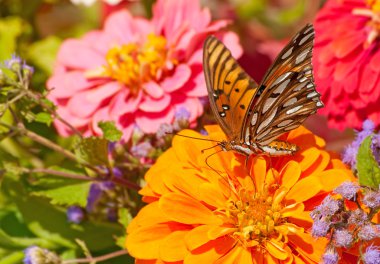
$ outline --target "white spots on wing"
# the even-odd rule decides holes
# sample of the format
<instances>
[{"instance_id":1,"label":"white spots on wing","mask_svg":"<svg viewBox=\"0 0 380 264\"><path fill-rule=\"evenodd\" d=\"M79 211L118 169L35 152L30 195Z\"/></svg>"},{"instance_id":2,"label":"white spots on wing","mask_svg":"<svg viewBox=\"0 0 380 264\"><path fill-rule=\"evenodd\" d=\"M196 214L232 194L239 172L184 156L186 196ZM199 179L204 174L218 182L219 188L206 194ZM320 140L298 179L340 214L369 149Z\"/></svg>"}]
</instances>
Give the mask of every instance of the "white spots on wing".
<instances>
[{"instance_id":1,"label":"white spots on wing","mask_svg":"<svg viewBox=\"0 0 380 264\"><path fill-rule=\"evenodd\" d=\"M313 28L314 27L310 26L302 33L305 34L306 34L310 32Z\"/></svg>"},{"instance_id":2,"label":"white spots on wing","mask_svg":"<svg viewBox=\"0 0 380 264\"><path fill-rule=\"evenodd\" d=\"M295 113L296 112L303 107L301 106L303 105L298 105L300 106L297 106L286 111L286 114L290 115L291 114Z\"/></svg>"},{"instance_id":3,"label":"white spots on wing","mask_svg":"<svg viewBox=\"0 0 380 264\"><path fill-rule=\"evenodd\" d=\"M276 126L279 127L283 127L288 125L294 121L292 120L285 120L281 122Z\"/></svg>"},{"instance_id":4,"label":"white spots on wing","mask_svg":"<svg viewBox=\"0 0 380 264\"><path fill-rule=\"evenodd\" d=\"M257 140L260 140L266 136L270 133L271 129L268 129L266 130L261 134L258 135Z\"/></svg>"},{"instance_id":5,"label":"white spots on wing","mask_svg":"<svg viewBox=\"0 0 380 264\"><path fill-rule=\"evenodd\" d=\"M311 33L303 37L299 43L299 45L301 45L305 42L312 36L314 35Z\"/></svg>"},{"instance_id":6,"label":"white spots on wing","mask_svg":"<svg viewBox=\"0 0 380 264\"><path fill-rule=\"evenodd\" d=\"M289 84L290 80L291 79L288 79L284 81L272 92L276 94L281 94L287 86Z\"/></svg>"},{"instance_id":7,"label":"white spots on wing","mask_svg":"<svg viewBox=\"0 0 380 264\"><path fill-rule=\"evenodd\" d=\"M320 101L318 101L316 105L318 107L322 107L325 105Z\"/></svg>"},{"instance_id":8,"label":"white spots on wing","mask_svg":"<svg viewBox=\"0 0 380 264\"><path fill-rule=\"evenodd\" d=\"M250 143L250 139L249 141L250 137L250 129L251 128L247 127L245 133L245 143L249 145Z\"/></svg>"},{"instance_id":9,"label":"white spots on wing","mask_svg":"<svg viewBox=\"0 0 380 264\"><path fill-rule=\"evenodd\" d=\"M311 49L307 49L303 50L296 58L296 61L295 62L297 65L304 61L308 54L310 50Z\"/></svg>"},{"instance_id":10,"label":"white spots on wing","mask_svg":"<svg viewBox=\"0 0 380 264\"><path fill-rule=\"evenodd\" d=\"M292 72L287 72L281 75L276 79L272 85L273 86L274 86L286 79Z\"/></svg>"},{"instance_id":11,"label":"white spots on wing","mask_svg":"<svg viewBox=\"0 0 380 264\"><path fill-rule=\"evenodd\" d=\"M289 131L294 129L298 127L299 127L300 124L297 124L292 126L286 127L284 129L285 131Z\"/></svg>"},{"instance_id":12,"label":"white spots on wing","mask_svg":"<svg viewBox=\"0 0 380 264\"><path fill-rule=\"evenodd\" d=\"M293 90L294 91L299 91L306 86L307 83L303 82L305 83L302 83L296 86Z\"/></svg>"},{"instance_id":13,"label":"white spots on wing","mask_svg":"<svg viewBox=\"0 0 380 264\"><path fill-rule=\"evenodd\" d=\"M293 41L295 44L300 34L299 31L293 39Z\"/></svg>"},{"instance_id":14,"label":"white spots on wing","mask_svg":"<svg viewBox=\"0 0 380 264\"><path fill-rule=\"evenodd\" d=\"M313 83L309 83L307 86L308 90L310 88L314 88L314 84Z\"/></svg>"},{"instance_id":15,"label":"white spots on wing","mask_svg":"<svg viewBox=\"0 0 380 264\"><path fill-rule=\"evenodd\" d=\"M303 74L308 75L312 75L312 71L310 69L303 72L305 73Z\"/></svg>"},{"instance_id":16,"label":"white spots on wing","mask_svg":"<svg viewBox=\"0 0 380 264\"><path fill-rule=\"evenodd\" d=\"M262 149L264 152L269 154L273 156L278 156L289 155L293 152L290 150L277 150L274 148L272 148L268 146L263 146Z\"/></svg>"},{"instance_id":17,"label":"white spots on wing","mask_svg":"<svg viewBox=\"0 0 380 264\"><path fill-rule=\"evenodd\" d=\"M263 128L267 127L274 118L277 112L275 108L275 110L271 112L270 116L267 117L269 118L267 118L262 122L261 123L258 128L257 131L258 134Z\"/></svg>"},{"instance_id":18,"label":"white spots on wing","mask_svg":"<svg viewBox=\"0 0 380 264\"><path fill-rule=\"evenodd\" d=\"M307 93L307 98L312 98L318 95L319 94L315 91L312 92L308 94Z\"/></svg>"},{"instance_id":19,"label":"white spots on wing","mask_svg":"<svg viewBox=\"0 0 380 264\"><path fill-rule=\"evenodd\" d=\"M292 53L294 46L292 46L282 55L281 59L283 59L283 60L289 57Z\"/></svg>"},{"instance_id":20,"label":"white spots on wing","mask_svg":"<svg viewBox=\"0 0 380 264\"><path fill-rule=\"evenodd\" d=\"M306 81L307 80L308 80L305 76L301 76L303 77L299 79L299 82L302 83Z\"/></svg>"},{"instance_id":21,"label":"white spots on wing","mask_svg":"<svg viewBox=\"0 0 380 264\"><path fill-rule=\"evenodd\" d=\"M276 98L269 97L265 102L264 105L262 112L263 114L267 112L276 100Z\"/></svg>"},{"instance_id":22,"label":"white spots on wing","mask_svg":"<svg viewBox=\"0 0 380 264\"><path fill-rule=\"evenodd\" d=\"M283 104L284 107L288 107L288 106L292 105L297 102L297 98L296 97L292 97L294 98L291 98Z\"/></svg>"},{"instance_id":23,"label":"white spots on wing","mask_svg":"<svg viewBox=\"0 0 380 264\"><path fill-rule=\"evenodd\" d=\"M258 113L257 112L253 114L252 117L251 122L251 126L254 126L256 124L258 116Z\"/></svg>"}]
</instances>

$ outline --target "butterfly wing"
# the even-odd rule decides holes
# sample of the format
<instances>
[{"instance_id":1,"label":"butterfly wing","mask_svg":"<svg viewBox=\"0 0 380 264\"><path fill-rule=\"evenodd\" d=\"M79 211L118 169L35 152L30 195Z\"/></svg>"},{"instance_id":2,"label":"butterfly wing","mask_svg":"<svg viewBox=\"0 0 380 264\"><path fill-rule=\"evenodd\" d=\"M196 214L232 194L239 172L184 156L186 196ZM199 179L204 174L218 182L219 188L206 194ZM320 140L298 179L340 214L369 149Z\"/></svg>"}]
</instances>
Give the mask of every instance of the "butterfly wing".
<instances>
[{"instance_id":1,"label":"butterfly wing","mask_svg":"<svg viewBox=\"0 0 380 264\"><path fill-rule=\"evenodd\" d=\"M213 113L222 129L230 140L239 138L240 133L247 110L252 97L257 93L258 84L247 75L232 56L230 51L219 40L212 36L209 36L204 43L203 56L203 66L208 92L209 99Z\"/></svg>"},{"instance_id":2,"label":"butterfly wing","mask_svg":"<svg viewBox=\"0 0 380 264\"><path fill-rule=\"evenodd\" d=\"M291 40L278 56L272 66L264 77L259 89L262 93L257 100L253 100L249 107L252 111L248 111L244 123L240 136L241 140L249 144L253 142L263 146L268 144L285 132L292 130L300 126L309 115L316 113L317 109L324 106L320 99L320 94L316 91L312 71L312 53L314 38L314 30L312 25L308 24Z\"/></svg>"}]
</instances>

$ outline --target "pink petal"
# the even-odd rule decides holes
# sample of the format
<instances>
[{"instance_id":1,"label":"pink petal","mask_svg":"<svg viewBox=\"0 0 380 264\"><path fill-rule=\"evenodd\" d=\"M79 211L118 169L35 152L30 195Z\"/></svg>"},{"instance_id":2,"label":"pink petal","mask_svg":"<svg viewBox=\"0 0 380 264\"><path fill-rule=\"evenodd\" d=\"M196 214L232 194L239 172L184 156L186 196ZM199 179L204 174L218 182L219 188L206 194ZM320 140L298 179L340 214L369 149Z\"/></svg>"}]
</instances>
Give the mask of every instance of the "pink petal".
<instances>
[{"instance_id":1,"label":"pink petal","mask_svg":"<svg viewBox=\"0 0 380 264\"><path fill-rule=\"evenodd\" d=\"M82 92L76 94L68 100L67 107L71 114L77 116L81 118L86 118L91 116L101 105L101 100L97 102L91 102L87 100L87 98L91 92L91 90Z\"/></svg>"},{"instance_id":2,"label":"pink petal","mask_svg":"<svg viewBox=\"0 0 380 264\"><path fill-rule=\"evenodd\" d=\"M89 80L85 78L83 72L79 71L72 71L70 72L53 74L47 82L47 88L52 90L49 95L56 98L67 98L80 91L90 88L94 82Z\"/></svg>"},{"instance_id":3,"label":"pink petal","mask_svg":"<svg viewBox=\"0 0 380 264\"><path fill-rule=\"evenodd\" d=\"M165 78L161 85L164 91L169 93L174 91L182 87L186 82L189 78L191 74L191 70L189 66L184 64L181 64L176 67L174 72L172 76Z\"/></svg>"},{"instance_id":4,"label":"pink petal","mask_svg":"<svg viewBox=\"0 0 380 264\"><path fill-rule=\"evenodd\" d=\"M105 64L105 59L103 55L99 53L91 47L91 45L82 40L70 39L64 41L58 53L57 58L58 63L63 65L68 68L73 69L85 70L98 67Z\"/></svg>"},{"instance_id":5,"label":"pink petal","mask_svg":"<svg viewBox=\"0 0 380 264\"><path fill-rule=\"evenodd\" d=\"M134 19L127 10L123 10L116 12L109 16L105 23L104 29L108 35L112 36L114 42L119 44L122 43L126 43L135 42L137 37L134 28Z\"/></svg>"},{"instance_id":6,"label":"pink petal","mask_svg":"<svg viewBox=\"0 0 380 264\"><path fill-rule=\"evenodd\" d=\"M110 121L111 119L110 115L109 114L109 109L108 107L104 107L102 108L97 110L92 117L91 126L91 128L93 132L93 134L98 135L102 135L102 131L101 130L98 126L98 123L102 121Z\"/></svg>"},{"instance_id":7,"label":"pink petal","mask_svg":"<svg viewBox=\"0 0 380 264\"><path fill-rule=\"evenodd\" d=\"M139 109L146 112L158 112L162 111L169 106L171 99L171 97L167 94L165 94L162 98L158 99L154 99L146 95L141 103L140 102Z\"/></svg>"},{"instance_id":8,"label":"pink petal","mask_svg":"<svg viewBox=\"0 0 380 264\"><path fill-rule=\"evenodd\" d=\"M86 98L88 101L89 102L96 103L108 98L113 95L118 91L120 90L122 86L117 82L113 81L114 82L109 82L96 88L92 89L89 92Z\"/></svg>"},{"instance_id":9,"label":"pink petal","mask_svg":"<svg viewBox=\"0 0 380 264\"><path fill-rule=\"evenodd\" d=\"M192 76L189 80L184 86L181 90L181 92L185 93L187 96L192 97L200 97L207 96L208 94L206 84L204 77L202 66L198 65L192 67Z\"/></svg>"},{"instance_id":10,"label":"pink petal","mask_svg":"<svg viewBox=\"0 0 380 264\"><path fill-rule=\"evenodd\" d=\"M135 116L130 114L127 114L122 116L118 119L117 126L123 133L122 140L126 141L127 142L130 138L132 135L133 131L135 127Z\"/></svg>"},{"instance_id":11,"label":"pink petal","mask_svg":"<svg viewBox=\"0 0 380 264\"><path fill-rule=\"evenodd\" d=\"M154 81L150 81L150 82L144 84L143 87L144 91L149 95L152 97L157 99L163 96L164 94L164 92L160 85L159 85L155 82Z\"/></svg>"},{"instance_id":12,"label":"pink petal","mask_svg":"<svg viewBox=\"0 0 380 264\"><path fill-rule=\"evenodd\" d=\"M112 116L116 116L118 117L127 113L131 113L135 112L138 106L142 99L142 92L141 92L136 96L131 96L128 90L124 89L117 94L115 96L110 104L110 115Z\"/></svg>"},{"instance_id":13,"label":"pink petal","mask_svg":"<svg viewBox=\"0 0 380 264\"><path fill-rule=\"evenodd\" d=\"M341 36L337 38L336 37L332 43L332 47L331 47L335 52L336 57L338 58L342 58L346 56L352 52L360 45L364 43L365 39L361 36L356 33L358 32L354 32L350 33L345 35L347 36Z\"/></svg>"},{"instance_id":14,"label":"pink petal","mask_svg":"<svg viewBox=\"0 0 380 264\"><path fill-rule=\"evenodd\" d=\"M172 97L172 102L171 104L175 106L175 111L179 110L181 108L185 108L188 112L189 110L190 116L189 121L192 122L196 120L197 118L203 114L203 106L198 98L193 98L185 96L181 94L176 95Z\"/></svg>"},{"instance_id":15,"label":"pink petal","mask_svg":"<svg viewBox=\"0 0 380 264\"><path fill-rule=\"evenodd\" d=\"M145 133L156 133L161 124L168 123L166 124L171 124L173 120L174 116L174 109L170 107L168 107L165 111L158 113L148 113L140 111L137 112L136 117L136 123L141 130Z\"/></svg>"},{"instance_id":16,"label":"pink petal","mask_svg":"<svg viewBox=\"0 0 380 264\"><path fill-rule=\"evenodd\" d=\"M378 50L373 56L370 61L369 65L373 71L380 72L380 53Z\"/></svg>"}]
</instances>

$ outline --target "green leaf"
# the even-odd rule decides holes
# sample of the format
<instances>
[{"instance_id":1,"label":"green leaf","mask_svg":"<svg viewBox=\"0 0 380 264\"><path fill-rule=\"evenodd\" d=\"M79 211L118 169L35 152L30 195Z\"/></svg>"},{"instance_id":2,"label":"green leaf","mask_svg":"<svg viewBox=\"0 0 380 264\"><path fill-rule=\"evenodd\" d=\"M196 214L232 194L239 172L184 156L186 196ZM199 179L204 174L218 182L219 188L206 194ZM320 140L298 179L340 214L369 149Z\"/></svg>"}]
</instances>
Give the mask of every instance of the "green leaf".
<instances>
[{"instance_id":1,"label":"green leaf","mask_svg":"<svg viewBox=\"0 0 380 264\"><path fill-rule=\"evenodd\" d=\"M51 199L51 204L66 205L78 205L84 207L86 206L87 200L88 195L91 184L91 182L80 182L76 184L72 184L60 187L54 189L50 189L42 191L35 192L31 193L38 196L43 196Z\"/></svg>"},{"instance_id":2,"label":"green leaf","mask_svg":"<svg viewBox=\"0 0 380 264\"><path fill-rule=\"evenodd\" d=\"M103 133L103 137L108 140L112 142L118 141L120 140L122 136L122 132L116 128L115 123L111 121L108 121L104 122L102 121L98 123L99 128L101 129Z\"/></svg>"},{"instance_id":3,"label":"green leaf","mask_svg":"<svg viewBox=\"0 0 380 264\"><path fill-rule=\"evenodd\" d=\"M75 149L75 152L78 158L88 162L89 163L93 165L107 165L109 164L108 159L108 140L102 138L94 137L88 137L90 138L85 138L80 140Z\"/></svg>"},{"instance_id":4,"label":"green leaf","mask_svg":"<svg viewBox=\"0 0 380 264\"><path fill-rule=\"evenodd\" d=\"M15 251L17 252L9 253L5 256L1 257L0 262L0 264L9 264L22 263L22 259L24 258L24 252L22 251Z\"/></svg>"},{"instance_id":5,"label":"green leaf","mask_svg":"<svg viewBox=\"0 0 380 264\"><path fill-rule=\"evenodd\" d=\"M357 167L359 183L361 185L371 187L377 189L379 188L380 180L380 169L378 164L374 157L371 148L372 134L364 139L362 143L359 148L357 156Z\"/></svg>"},{"instance_id":6,"label":"green leaf","mask_svg":"<svg viewBox=\"0 0 380 264\"><path fill-rule=\"evenodd\" d=\"M127 208L120 208L118 211L118 217L119 215L118 221L122 226L127 227L131 221L132 221L133 217L130 212Z\"/></svg>"},{"instance_id":7,"label":"green leaf","mask_svg":"<svg viewBox=\"0 0 380 264\"><path fill-rule=\"evenodd\" d=\"M25 26L23 20L17 17L7 17L9 18L1 19L0 22L0 60L2 61L10 58L11 54L15 52L16 50L17 42L17 38L23 33L23 29Z\"/></svg>"},{"instance_id":8,"label":"green leaf","mask_svg":"<svg viewBox=\"0 0 380 264\"><path fill-rule=\"evenodd\" d=\"M36 113L34 121L46 124L46 125L50 126L53 120L52 116L48 113L44 112L41 112L37 114Z\"/></svg>"},{"instance_id":9,"label":"green leaf","mask_svg":"<svg viewBox=\"0 0 380 264\"><path fill-rule=\"evenodd\" d=\"M36 65L47 73L51 75L54 63L56 58L56 54L61 43L61 41L58 37L52 36L39 41L32 44L28 49L28 59Z\"/></svg>"}]
</instances>

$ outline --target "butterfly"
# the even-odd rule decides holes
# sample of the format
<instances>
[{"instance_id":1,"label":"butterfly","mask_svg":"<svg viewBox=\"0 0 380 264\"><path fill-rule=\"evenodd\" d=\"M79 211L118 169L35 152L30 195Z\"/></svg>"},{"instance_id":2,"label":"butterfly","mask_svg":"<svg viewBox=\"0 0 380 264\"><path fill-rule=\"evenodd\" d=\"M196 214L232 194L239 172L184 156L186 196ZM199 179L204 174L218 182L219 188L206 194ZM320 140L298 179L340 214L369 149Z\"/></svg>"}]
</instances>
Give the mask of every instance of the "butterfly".
<instances>
[{"instance_id":1,"label":"butterfly","mask_svg":"<svg viewBox=\"0 0 380 264\"><path fill-rule=\"evenodd\" d=\"M279 136L300 126L307 117L316 113L317 109L324 106L320 99L320 95L316 90L313 76L312 53L315 33L312 25L308 24L296 34L280 53L264 77L262 82L259 86L238 64L224 44L212 35L205 40L203 52L203 68L211 107L213 114L229 140L218 143L224 151L232 150L247 155L264 153L273 156L292 155L298 150L298 146L288 142L276 140Z\"/></svg>"}]
</instances>

